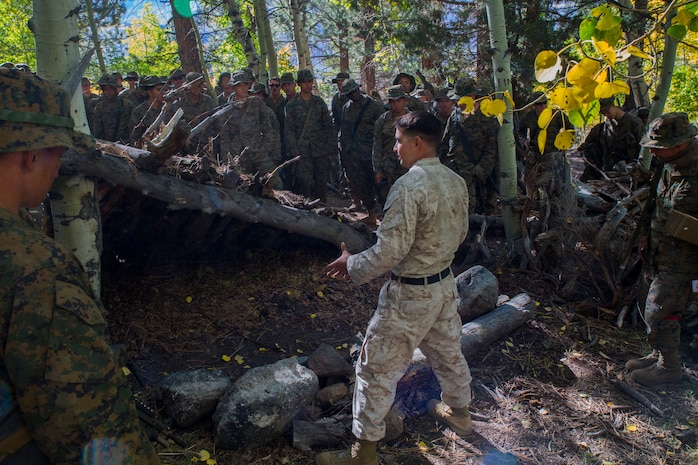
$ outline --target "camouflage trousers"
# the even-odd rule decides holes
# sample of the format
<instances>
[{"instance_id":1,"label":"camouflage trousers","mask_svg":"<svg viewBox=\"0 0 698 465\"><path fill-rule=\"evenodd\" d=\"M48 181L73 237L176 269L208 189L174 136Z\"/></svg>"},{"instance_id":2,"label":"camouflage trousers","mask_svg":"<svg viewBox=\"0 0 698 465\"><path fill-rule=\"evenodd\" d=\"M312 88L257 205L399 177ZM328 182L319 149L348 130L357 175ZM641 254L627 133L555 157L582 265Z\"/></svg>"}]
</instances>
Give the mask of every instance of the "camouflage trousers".
<instances>
[{"instance_id":1,"label":"camouflage trousers","mask_svg":"<svg viewBox=\"0 0 698 465\"><path fill-rule=\"evenodd\" d=\"M689 305L694 296L692 289L692 280L698 278L693 274L680 273L663 270L645 270L645 284L649 285L645 302L644 311L645 321L648 334L661 322L665 320L680 318Z\"/></svg>"},{"instance_id":2,"label":"camouflage trousers","mask_svg":"<svg viewBox=\"0 0 698 465\"><path fill-rule=\"evenodd\" d=\"M244 173L253 174L264 175L274 170L276 166L271 160L268 154L260 151L255 151L247 150L241 158L241 167ZM283 185L278 173L269 182L271 187L276 190L280 190L283 189Z\"/></svg>"},{"instance_id":3,"label":"camouflage trousers","mask_svg":"<svg viewBox=\"0 0 698 465\"><path fill-rule=\"evenodd\" d=\"M415 349L419 348L428 359L441 387L443 401L455 408L469 406L471 399L470 383L471 373L460 347L461 319L457 312L456 301L457 292L454 280L452 274L439 282L427 285L410 285L391 280L385 283L380 292L377 308L368 326L366 335L356 367L356 379L353 402L353 433L357 438L376 442L385 436L385 418L393 403L398 382L405 372L411 360Z\"/></svg>"},{"instance_id":4,"label":"camouflage trousers","mask_svg":"<svg viewBox=\"0 0 698 465\"><path fill-rule=\"evenodd\" d=\"M302 155L294 168L294 191L311 199L319 199L324 202L327 196L327 184L330 178L330 161L328 156L324 155L317 157L313 157Z\"/></svg>"},{"instance_id":5,"label":"camouflage trousers","mask_svg":"<svg viewBox=\"0 0 698 465\"><path fill-rule=\"evenodd\" d=\"M354 199L360 199L366 209L370 210L376 207L374 188L374 175L371 160L361 160L357 155L343 153L341 156L341 161L345 170L351 196Z\"/></svg>"}]
</instances>

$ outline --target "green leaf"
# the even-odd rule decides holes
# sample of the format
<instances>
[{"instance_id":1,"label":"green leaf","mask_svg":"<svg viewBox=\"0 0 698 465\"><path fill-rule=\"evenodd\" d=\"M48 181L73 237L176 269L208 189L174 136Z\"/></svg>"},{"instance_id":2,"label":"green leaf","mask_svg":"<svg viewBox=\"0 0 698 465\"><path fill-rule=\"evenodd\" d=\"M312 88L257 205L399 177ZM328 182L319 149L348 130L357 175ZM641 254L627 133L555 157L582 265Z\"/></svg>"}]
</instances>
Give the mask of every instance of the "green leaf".
<instances>
[{"instance_id":1,"label":"green leaf","mask_svg":"<svg viewBox=\"0 0 698 465\"><path fill-rule=\"evenodd\" d=\"M580 25L579 29L580 39L584 41L585 40L590 40L594 33L598 19L594 18L585 18Z\"/></svg>"},{"instance_id":2,"label":"green leaf","mask_svg":"<svg viewBox=\"0 0 698 465\"><path fill-rule=\"evenodd\" d=\"M698 2L691 2L685 6L685 9L694 14L698 14Z\"/></svg>"},{"instance_id":3,"label":"green leaf","mask_svg":"<svg viewBox=\"0 0 698 465\"><path fill-rule=\"evenodd\" d=\"M623 32L620 27L616 27L608 30L595 29L593 36L597 41L603 41L608 43L611 47L616 48L617 44L621 40L623 36Z\"/></svg>"},{"instance_id":4,"label":"green leaf","mask_svg":"<svg viewBox=\"0 0 698 465\"><path fill-rule=\"evenodd\" d=\"M688 25L688 30L691 32L698 32L698 17L695 17Z\"/></svg>"},{"instance_id":5,"label":"green leaf","mask_svg":"<svg viewBox=\"0 0 698 465\"><path fill-rule=\"evenodd\" d=\"M668 28L667 33L668 35L677 40L683 40L687 33L687 29L686 26L680 25L672 25L672 26Z\"/></svg>"}]
</instances>

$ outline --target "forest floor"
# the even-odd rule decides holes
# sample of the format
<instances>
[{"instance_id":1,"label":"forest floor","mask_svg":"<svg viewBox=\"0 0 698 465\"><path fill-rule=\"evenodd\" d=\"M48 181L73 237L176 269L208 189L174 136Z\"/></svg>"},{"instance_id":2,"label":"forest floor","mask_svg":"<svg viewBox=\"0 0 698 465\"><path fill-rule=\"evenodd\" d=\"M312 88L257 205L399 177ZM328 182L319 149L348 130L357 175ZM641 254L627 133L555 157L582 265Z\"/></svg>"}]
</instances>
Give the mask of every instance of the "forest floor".
<instances>
[{"instance_id":1,"label":"forest floor","mask_svg":"<svg viewBox=\"0 0 698 465\"><path fill-rule=\"evenodd\" d=\"M595 309L582 312L556 296L555 277L509 268L501 234L491 228L487 240L495 261L488 267L499 279L500 294L528 293L536 302L536 317L468 360L474 377L472 411L488 420L475 422L475 435L461 438L426 415L405 419L405 432L397 439L380 446L381 463L394 465L510 463L558 465L605 464L698 464L695 435L698 418L698 364L686 342L683 347L684 379L679 383L654 389L636 388L664 412L662 418L615 388L612 381L629 379L622 365L629 358L648 352L643 327L616 326L616 309ZM235 380L248 369L296 355L308 355L323 342L339 348L363 332L376 305L381 279L362 286L327 277L322 268L339 254L337 248L323 243L297 241L285 248L250 248L234 260L180 263L143 268L116 261L104 264L103 295L114 340L125 344L145 386L138 395L155 405L155 386L166 374L194 368L219 368ZM286 436L261 449L235 451L216 450L211 439L212 424L202 423L178 432L190 445L189 449L157 447L163 463L174 465L198 462L202 450L208 451L218 464L293 465L312 464L317 451L305 452L294 449ZM510 453L517 461L493 461L497 453Z\"/></svg>"}]
</instances>

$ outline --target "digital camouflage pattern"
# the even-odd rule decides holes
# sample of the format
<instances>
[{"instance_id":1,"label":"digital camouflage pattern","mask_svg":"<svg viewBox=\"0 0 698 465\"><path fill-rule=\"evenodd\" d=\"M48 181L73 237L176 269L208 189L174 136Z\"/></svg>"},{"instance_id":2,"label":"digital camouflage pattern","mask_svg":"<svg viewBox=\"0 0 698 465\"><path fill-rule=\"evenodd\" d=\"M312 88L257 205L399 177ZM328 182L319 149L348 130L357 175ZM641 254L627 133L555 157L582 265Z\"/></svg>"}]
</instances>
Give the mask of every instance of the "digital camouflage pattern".
<instances>
[{"instance_id":1,"label":"digital camouflage pattern","mask_svg":"<svg viewBox=\"0 0 698 465\"><path fill-rule=\"evenodd\" d=\"M385 417L393 402L397 382L405 371L417 346L427 356L441 387L443 400L455 408L470 404L470 372L460 347L461 320L457 312L456 299L457 292L452 273L437 283L425 285L409 285L390 279L381 289L376 310L369 324L357 364L353 409L353 432L357 438L375 441L382 439L385 433ZM389 271L398 276L423 277L434 275L449 267L468 230L468 195L464 180L441 164L435 156L417 161L406 174L397 180L388 194L384 218L377 231L377 243L369 249L348 258L347 269L353 283L362 284L384 275Z\"/></svg>"},{"instance_id":2,"label":"digital camouflage pattern","mask_svg":"<svg viewBox=\"0 0 698 465\"><path fill-rule=\"evenodd\" d=\"M640 152L640 142L645 131L644 123L637 117L627 112L617 122L610 119L593 127L579 148L590 162L603 171L611 171L615 165L621 161L628 163L635 162ZM585 178L589 176L598 177L587 170L581 177Z\"/></svg>"},{"instance_id":3,"label":"digital camouflage pattern","mask_svg":"<svg viewBox=\"0 0 698 465\"><path fill-rule=\"evenodd\" d=\"M498 153L497 135L499 128L498 120L484 116L478 108L472 115L464 115L458 110L454 111L449 118L438 152L441 161L464 179L467 185L470 199L470 213L481 213L492 200L494 183L493 179Z\"/></svg>"},{"instance_id":4,"label":"digital camouflage pattern","mask_svg":"<svg viewBox=\"0 0 698 465\"><path fill-rule=\"evenodd\" d=\"M74 122L70 113L70 101L68 93L52 82L37 75L30 74L14 69L0 68L0 120L0 152L22 151L55 147L73 148L80 153L85 153L94 148L95 143L92 136L74 131Z\"/></svg>"},{"instance_id":5,"label":"digital camouflage pattern","mask_svg":"<svg viewBox=\"0 0 698 465\"><path fill-rule=\"evenodd\" d=\"M215 108L215 104L211 96L203 93L200 93L196 102L189 93L184 92L180 97L176 104L176 108L181 108L184 113L181 119L189 123L200 115L214 109Z\"/></svg>"},{"instance_id":6,"label":"digital camouflage pattern","mask_svg":"<svg viewBox=\"0 0 698 465\"><path fill-rule=\"evenodd\" d=\"M92 119L93 123L92 132L95 138L117 142L117 141L126 142L130 141L129 123L132 111L134 110L134 105L132 101L116 97L112 99L107 99L102 96L94 106Z\"/></svg>"},{"instance_id":7,"label":"digital camouflage pattern","mask_svg":"<svg viewBox=\"0 0 698 465\"><path fill-rule=\"evenodd\" d=\"M130 143L135 144L139 142L144 133L157 118L161 112L163 106L152 105L147 101L135 107L130 116L128 130ZM171 106L164 117L164 121L166 122L170 120L174 114Z\"/></svg>"},{"instance_id":8,"label":"digital camouflage pattern","mask_svg":"<svg viewBox=\"0 0 698 465\"><path fill-rule=\"evenodd\" d=\"M140 427L130 388L107 340L107 329L103 307L95 298L86 275L78 261L68 250L6 210L0 209L0 381L4 410L16 403L35 443L57 465L74 465L80 463L108 463L128 465L147 465L160 463L155 451Z\"/></svg>"},{"instance_id":9,"label":"digital camouflage pattern","mask_svg":"<svg viewBox=\"0 0 698 465\"><path fill-rule=\"evenodd\" d=\"M340 92L336 92L332 98L331 102L332 120L337 133L339 133L341 127L342 111L343 106L349 101L348 97Z\"/></svg>"},{"instance_id":10,"label":"digital camouflage pattern","mask_svg":"<svg viewBox=\"0 0 698 465\"><path fill-rule=\"evenodd\" d=\"M239 155L247 148L240 161L242 169L245 173L253 174L257 173L261 175L266 174L274 170L280 153L280 136L274 130L272 119L276 119L272 111L268 108L262 99L254 97L249 97L242 101L233 103L234 108L230 113L221 130L219 138L221 158L230 160ZM271 187L275 189L282 189L280 177L276 176L271 181Z\"/></svg>"},{"instance_id":11,"label":"digital camouflage pattern","mask_svg":"<svg viewBox=\"0 0 698 465\"><path fill-rule=\"evenodd\" d=\"M322 98L312 94L309 100L305 100L300 93L287 101L285 112L285 128L286 148L288 157L292 158L297 156L301 157L294 167L296 190L300 193L309 197L325 200L327 191L326 185L330 176L329 156L337 151L335 133L326 103Z\"/></svg>"},{"instance_id":12,"label":"digital camouflage pattern","mask_svg":"<svg viewBox=\"0 0 698 465\"><path fill-rule=\"evenodd\" d=\"M373 171L376 173L382 173L386 178L388 187L392 186L398 178L408 171L400 164L398 156L394 150L395 142L395 119L392 115L391 111L386 111L377 119L374 125L374 140L372 152L372 159Z\"/></svg>"},{"instance_id":13,"label":"digital camouflage pattern","mask_svg":"<svg viewBox=\"0 0 698 465\"><path fill-rule=\"evenodd\" d=\"M372 157L374 138L375 123L384 111L383 106L371 97L365 96L357 103L350 100L345 104L342 110L342 119L339 137L340 159L345 170L352 198L359 198L369 211L375 207L374 184L374 174L372 162Z\"/></svg>"}]
</instances>

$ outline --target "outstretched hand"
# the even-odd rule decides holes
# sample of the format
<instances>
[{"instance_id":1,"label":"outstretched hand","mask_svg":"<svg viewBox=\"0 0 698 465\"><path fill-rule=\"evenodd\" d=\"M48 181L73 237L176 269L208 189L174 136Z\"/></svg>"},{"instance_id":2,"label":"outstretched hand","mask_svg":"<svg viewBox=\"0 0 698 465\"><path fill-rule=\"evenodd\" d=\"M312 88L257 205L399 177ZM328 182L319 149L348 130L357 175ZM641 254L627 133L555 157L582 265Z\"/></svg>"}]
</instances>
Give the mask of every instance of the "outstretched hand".
<instances>
[{"instance_id":1,"label":"outstretched hand","mask_svg":"<svg viewBox=\"0 0 698 465\"><path fill-rule=\"evenodd\" d=\"M347 260L351 255L348 251L344 242L341 242L340 246L341 248L341 255L335 260L326 266L325 269L327 275L334 278L349 279L349 275L347 267Z\"/></svg>"}]
</instances>

